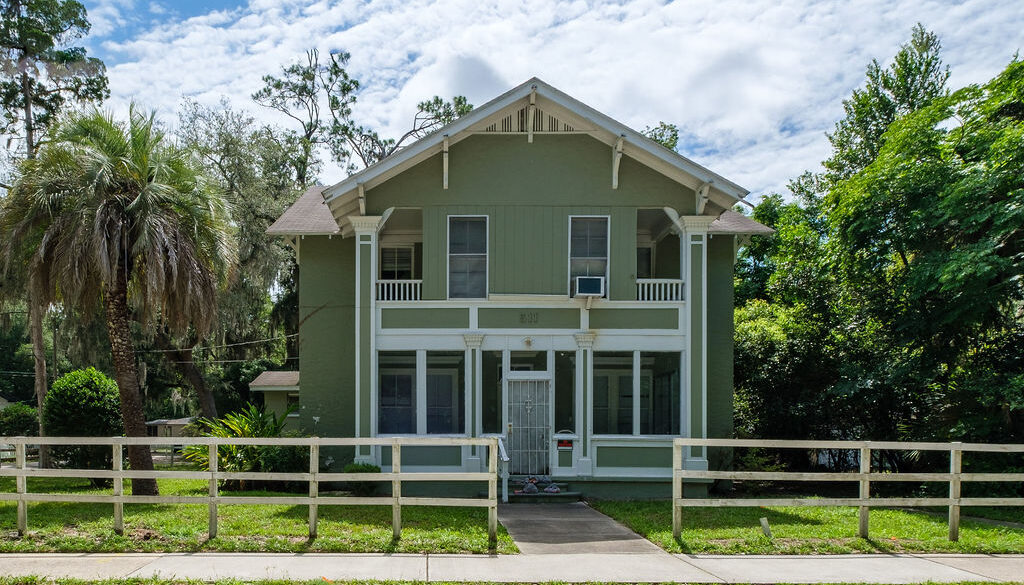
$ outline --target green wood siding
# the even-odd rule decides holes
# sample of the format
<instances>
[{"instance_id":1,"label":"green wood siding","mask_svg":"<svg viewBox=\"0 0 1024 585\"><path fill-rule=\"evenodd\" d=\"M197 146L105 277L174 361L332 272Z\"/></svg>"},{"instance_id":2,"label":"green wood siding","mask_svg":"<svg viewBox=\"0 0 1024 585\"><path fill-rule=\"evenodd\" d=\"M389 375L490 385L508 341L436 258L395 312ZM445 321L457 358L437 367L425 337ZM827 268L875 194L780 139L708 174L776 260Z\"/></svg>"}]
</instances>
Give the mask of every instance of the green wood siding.
<instances>
[{"instance_id":1,"label":"green wood siding","mask_svg":"<svg viewBox=\"0 0 1024 585\"><path fill-rule=\"evenodd\" d=\"M660 309L590 309L590 329L678 329L678 309L672 308L662 308Z\"/></svg>"},{"instance_id":2,"label":"green wood siding","mask_svg":"<svg viewBox=\"0 0 1024 585\"><path fill-rule=\"evenodd\" d=\"M704 432L704 410L702 389L704 368L703 327L702 315L704 298L703 281L704 247L701 236L690 235L691 241L687 300L691 313L689 332L691 336L690 374L691 403L689 411L690 415L690 432L692 437L701 437ZM701 451L699 447L694 447L691 452L697 457Z\"/></svg>"},{"instance_id":3,"label":"green wood siding","mask_svg":"<svg viewBox=\"0 0 1024 585\"><path fill-rule=\"evenodd\" d=\"M299 277L301 294L299 307L301 360L299 366L302 381L300 399L304 407L300 412L301 427L307 432L323 436L354 436L355 406L354 347L355 331L354 290L355 255L353 238L306 236L301 243ZM342 456L334 455L340 462L351 457L351 449L344 449ZM314 425L313 416L319 416L319 423Z\"/></svg>"},{"instance_id":4,"label":"green wood siding","mask_svg":"<svg viewBox=\"0 0 1024 585\"><path fill-rule=\"evenodd\" d=\"M389 207L418 207L423 209L423 299L447 299L447 219L449 215L488 215L489 293L494 294L568 294L568 219L570 215L610 215L609 296L615 300L635 300L636 207L673 207L683 214L694 213L694 192L625 156L621 162L619 190L611 189L611 148L590 137L575 135L537 135L532 145L521 136L491 136L477 135L451 146L449 158L449 190L442 189L442 164L440 154L367 191L367 213L379 214Z\"/></svg>"},{"instance_id":5,"label":"green wood siding","mask_svg":"<svg viewBox=\"0 0 1024 585\"><path fill-rule=\"evenodd\" d=\"M452 328L464 329L469 327L469 309L463 308L381 308L381 314L382 328L391 329Z\"/></svg>"},{"instance_id":6,"label":"green wood siding","mask_svg":"<svg viewBox=\"0 0 1024 585\"><path fill-rule=\"evenodd\" d=\"M731 438L733 430L733 341L734 333L733 310L733 272L734 242L732 236L715 236L709 239L708 262L708 438ZM709 465L713 468L721 468L731 460L729 449L711 448L708 453Z\"/></svg>"},{"instance_id":7,"label":"green wood siding","mask_svg":"<svg viewBox=\"0 0 1024 585\"><path fill-rule=\"evenodd\" d=\"M462 447L411 447L407 446L402 448L402 466L462 466ZM381 466L390 466L392 461L392 455L390 447L381 447Z\"/></svg>"},{"instance_id":8,"label":"green wood siding","mask_svg":"<svg viewBox=\"0 0 1024 585\"><path fill-rule=\"evenodd\" d=\"M520 309L480 308L478 314L478 320L480 328L531 328L554 329L580 329L580 311L573 309L542 309L524 308Z\"/></svg>"},{"instance_id":9,"label":"green wood siding","mask_svg":"<svg viewBox=\"0 0 1024 585\"><path fill-rule=\"evenodd\" d=\"M660 467L671 468L672 460L672 447L648 447L638 446L636 447L597 447L596 460L597 467Z\"/></svg>"}]
</instances>

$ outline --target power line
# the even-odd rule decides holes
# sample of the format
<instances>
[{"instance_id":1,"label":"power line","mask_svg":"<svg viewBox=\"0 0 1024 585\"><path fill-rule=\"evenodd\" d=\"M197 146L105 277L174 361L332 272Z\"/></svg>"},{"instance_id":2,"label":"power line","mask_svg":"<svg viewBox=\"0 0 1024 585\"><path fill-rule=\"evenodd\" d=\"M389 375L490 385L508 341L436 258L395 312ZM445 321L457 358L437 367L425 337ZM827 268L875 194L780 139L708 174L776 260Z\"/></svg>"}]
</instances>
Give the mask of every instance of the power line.
<instances>
[{"instance_id":1,"label":"power line","mask_svg":"<svg viewBox=\"0 0 1024 585\"><path fill-rule=\"evenodd\" d=\"M6 371L0 370L0 374L17 375L26 376L30 376L34 377L35 373L33 372L10 371Z\"/></svg>"},{"instance_id":2,"label":"power line","mask_svg":"<svg viewBox=\"0 0 1024 585\"><path fill-rule=\"evenodd\" d=\"M208 346L192 348L162 349L136 351L136 353L169 353L185 351L199 351L213 349L232 347L262 343L294 337L298 335L298 333L258 340L220 345ZM175 362L178 363L188 363L186 362ZM249 361L247 360L237 360L240 361Z\"/></svg>"},{"instance_id":3,"label":"power line","mask_svg":"<svg viewBox=\"0 0 1024 585\"><path fill-rule=\"evenodd\" d=\"M236 363L249 362L254 360L235 359L231 360L205 360L191 361L187 360L183 361L170 361L167 363L184 364L190 363L197 364L195 363L204 364L229 363ZM298 356L288 357L284 358L284 361L297 360ZM275 359L270 361L276 361Z\"/></svg>"}]
</instances>

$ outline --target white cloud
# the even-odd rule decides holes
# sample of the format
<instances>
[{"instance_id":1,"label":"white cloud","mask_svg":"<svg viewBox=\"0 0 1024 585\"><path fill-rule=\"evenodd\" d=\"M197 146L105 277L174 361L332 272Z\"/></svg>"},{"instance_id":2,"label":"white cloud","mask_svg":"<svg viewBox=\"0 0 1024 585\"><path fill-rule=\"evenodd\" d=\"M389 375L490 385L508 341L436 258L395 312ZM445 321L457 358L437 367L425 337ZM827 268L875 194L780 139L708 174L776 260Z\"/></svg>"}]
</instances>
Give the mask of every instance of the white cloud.
<instances>
[{"instance_id":1,"label":"white cloud","mask_svg":"<svg viewBox=\"0 0 1024 585\"><path fill-rule=\"evenodd\" d=\"M919 21L942 37L945 61L953 67L953 86L986 80L1003 68L1020 46L1020 31L1024 26L1024 5L1018 0L966 0L962 2L861 0L809 3L792 0L694 0L670 3L642 0L609 3L561 0L339 1L251 0L248 5L179 21L163 22L123 41L104 40L115 109L134 99L172 118L183 95L211 105L226 94L236 104L258 110L248 96L261 86L260 78L297 59L309 48L351 51L350 72L364 83L355 112L359 121L394 136L407 129L418 101L437 95L464 94L478 105L534 75L636 129L663 120L677 124L700 144L694 159L756 192L781 189L788 180L817 165L829 150L824 134L842 113L841 100L860 84L869 59L889 59ZM101 0L89 9L98 36L110 34L133 5L131 0ZM257 115L276 120L269 111Z\"/></svg>"}]
</instances>

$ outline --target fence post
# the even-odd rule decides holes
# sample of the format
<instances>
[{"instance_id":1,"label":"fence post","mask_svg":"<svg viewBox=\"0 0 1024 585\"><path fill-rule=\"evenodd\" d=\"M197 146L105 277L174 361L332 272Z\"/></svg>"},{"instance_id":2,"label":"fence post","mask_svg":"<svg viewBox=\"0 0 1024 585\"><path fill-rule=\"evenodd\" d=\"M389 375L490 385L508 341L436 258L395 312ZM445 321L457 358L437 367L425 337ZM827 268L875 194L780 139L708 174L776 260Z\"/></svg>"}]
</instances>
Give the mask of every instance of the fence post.
<instances>
[{"instance_id":1,"label":"fence post","mask_svg":"<svg viewBox=\"0 0 1024 585\"><path fill-rule=\"evenodd\" d=\"M212 539L216 537L218 528L217 507L216 499L218 496L218 481L216 477L219 467L219 450L216 442L211 442L208 446L209 470L211 474L208 491L210 500L208 506L209 517L208 520L208 538Z\"/></svg>"},{"instance_id":2,"label":"fence post","mask_svg":"<svg viewBox=\"0 0 1024 585\"><path fill-rule=\"evenodd\" d=\"M20 474L16 476L16 490L19 496L17 503L17 529L19 536L23 536L27 531L27 501L23 498L27 491L26 463L26 443L20 442L15 445L15 462Z\"/></svg>"},{"instance_id":3,"label":"fence post","mask_svg":"<svg viewBox=\"0 0 1024 585\"><path fill-rule=\"evenodd\" d=\"M488 498L489 502L488 509L488 542L492 545L496 544L496 536L498 519L497 518L497 461L498 457L497 438L491 438L488 447Z\"/></svg>"},{"instance_id":4,"label":"fence post","mask_svg":"<svg viewBox=\"0 0 1024 585\"><path fill-rule=\"evenodd\" d=\"M870 498L870 481L867 474L871 472L871 447L862 447L860 450L860 486L859 497L863 500ZM864 504L859 507L859 536L864 539L869 539L869 515L870 507Z\"/></svg>"},{"instance_id":5,"label":"fence post","mask_svg":"<svg viewBox=\"0 0 1024 585\"><path fill-rule=\"evenodd\" d=\"M678 501L683 497L683 493L681 479L679 472L682 467L682 446L677 442L673 442L673 464L672 475L673 479L672 492L672 530L673 538L678 539L681 537L681 508Z\"/></svg>"},{"instance_id":6,"label":"fence post","mask_svg":"<svg viewBox=\"0 0 1024 585\"><path fill-rule=\"evenodd\" d=\"M948 537L950 541L958 541L959 537L961 482L960 476L962 465L962 442L953 442L950 454L950 471L951 475L949 487L949 496L951 500L948 513L949 533Z\"/></svg>"},{"instance_id":7,"label":"fence post","mask_svg":"<svg viewBox=\"0 0 1024 585\"><path fill-rule=\"evenodd\" d=\"M112 468L116 475L113 479L113 494L115 498L123 496L123 477L120 475L123 470L123 452L122 445L115 440L112 446ZM123 515L123 502L119 501L115 501L114 506L114 530L116 534L122 535L124 530Z\"/></svg>"},{"instance_id":8,"label":"fence post","mask_svg":"<svg viewBox=\"0 0 1024 585\"><path fill-rule=\"evenodd\" d=\"M400 539L401 531L401 481L398 476L401 472L401 446L396 438L392 445L392 471L393 477L392 481L393 515L392 521L393 527L393 539L396 540Z\"/></svg>"},{"instance_id":9,"label":"fence post","mask_svg":"<svg viewBox=\"0 0 1024 585\"><path fill-rule=\"evenodd\" d=\"M309 463L309 472L311 476L309 483L309 497L313 500L309 505L309 537L312 539L317 537L318 511L318 506L316 502L319 491L317 474L319 469L319 444L315 442L310 444Z\"/></svg>"}]
</instances>

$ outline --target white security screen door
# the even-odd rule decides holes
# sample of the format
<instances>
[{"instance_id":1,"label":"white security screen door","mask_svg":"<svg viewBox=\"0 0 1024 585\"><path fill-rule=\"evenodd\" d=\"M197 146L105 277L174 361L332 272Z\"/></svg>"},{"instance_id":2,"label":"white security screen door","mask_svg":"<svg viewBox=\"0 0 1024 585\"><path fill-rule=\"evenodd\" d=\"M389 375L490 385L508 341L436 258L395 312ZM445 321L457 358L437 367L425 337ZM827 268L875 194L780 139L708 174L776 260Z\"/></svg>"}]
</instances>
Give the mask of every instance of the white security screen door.
<instances>
[{"instance_id":1,"label":"white security screen door","mask_svg":"<svg viewBox=\"0 0 1024 585\"><path fill-rule=\"evenodd\" d=\"M549 471L549 453L551 432L549 418L549 393L547 380L513 380L508 381L509 395L509 436L510 474L515 475L547 475Z\"/></svg>"}]
</instances>

